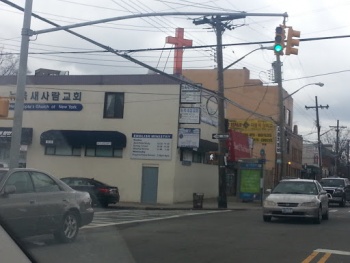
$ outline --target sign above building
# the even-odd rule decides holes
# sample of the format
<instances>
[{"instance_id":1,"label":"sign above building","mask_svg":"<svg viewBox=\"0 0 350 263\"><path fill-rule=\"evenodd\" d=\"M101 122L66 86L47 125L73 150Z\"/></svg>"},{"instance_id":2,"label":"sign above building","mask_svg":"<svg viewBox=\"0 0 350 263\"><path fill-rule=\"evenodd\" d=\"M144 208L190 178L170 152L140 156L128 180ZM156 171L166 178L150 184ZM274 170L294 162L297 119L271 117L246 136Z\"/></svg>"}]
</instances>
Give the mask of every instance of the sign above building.
<instances>
[{"instance_id":1,"label":"sign above building","mask_svg":"<svg viewBox=\"0 0 350 263\"><path fill-rule=\"evenodd\" d=\"M252 120L229 120L229 129L240 132L247 135L249 137L253 138L255 143L274 143L275 124L273 122L254 119L250 119Z\"/></svg>"},{"instance_id":2,"label":"sign above building","mask_svg":"<svg viewBox=\"0 0 350 263\"><path fill-rule=\"evenodd\" d=\"M200 129L198 128L180 128L178 134L178 147L187 148L197 148L199 147L200 135Z\"/></svg>"},{"instance_id":3,"label":"sign above building","mask_svg":"<svg viewBox=\"0 0 350 263\"><path fill-rule=\"evenodd\" d=\"M132 133L131 159L159 160L171 160L172 142L172 134L159 134L137 133Z\"/></svg>"},{"instance_id":4,"label":"sign above building","mask_svg":"<svg viewBox=\"0 0 350 263\"><path fill-rule=\"evenodd\" d=\"M68 103L25 103L23 109L23 110L28 111L80 111L84 108L82 104L74 103L66 104ZM15 104L16 103L10 103L9 109L14 111Z\"/></svg>"},{"instance_id":5,"label":"sign above building","mask_svg":"<svg viewBox=\"0 0 350 263\"><path fill-rule=\"evenodd\" d=\"M197 103L201 103L201 90L198 88L189 84L188 84L182 83L184 84L181 84L180 102L184 104L188 103L193 104Z\"/></svg>"},{"instance_id":6,"label":"sign above building","mask_svg":"<svg viewBox=\"0 0 350 263\"><path fill-rule=\"evenodd\" d=\"M199 124L200 122L200 115L201 109L198 107L180 107L179 118L179 123L182 124Z\"/></svg>"}]
</instances>

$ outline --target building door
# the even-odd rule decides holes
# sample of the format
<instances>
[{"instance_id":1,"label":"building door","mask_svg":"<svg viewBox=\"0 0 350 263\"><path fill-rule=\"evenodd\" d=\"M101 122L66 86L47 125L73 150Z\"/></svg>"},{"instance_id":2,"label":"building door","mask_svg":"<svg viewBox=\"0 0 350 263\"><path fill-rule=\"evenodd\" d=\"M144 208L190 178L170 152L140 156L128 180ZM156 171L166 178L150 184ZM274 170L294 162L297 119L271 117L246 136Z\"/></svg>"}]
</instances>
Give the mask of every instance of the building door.
<instances>
[{"instance_id":1,"label":"building door","mask_svg":"<svg viewBox=\"0 0 350 263\"><path fill-rule=\"evenodd\" d=\"M143 167L142 170L142 180L141 199L141 203L145 203L156 204L157 202L158 179L158 167Z\"/></svg>"}]
</instances>

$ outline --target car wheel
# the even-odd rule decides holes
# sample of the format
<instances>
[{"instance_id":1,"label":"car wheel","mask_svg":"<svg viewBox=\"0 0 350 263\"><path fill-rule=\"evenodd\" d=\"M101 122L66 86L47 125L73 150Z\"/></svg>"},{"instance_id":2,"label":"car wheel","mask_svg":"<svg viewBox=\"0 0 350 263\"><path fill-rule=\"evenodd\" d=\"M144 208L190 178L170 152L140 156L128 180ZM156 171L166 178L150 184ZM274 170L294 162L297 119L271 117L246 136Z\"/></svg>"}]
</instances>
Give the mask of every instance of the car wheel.
<instances>
[{"instance_id":1,"label":"car wheel","mask_svg":"<svg viewBox=\"0 0 350 263\"><path fill-rule=\"evenodd\" d=\"M314 219L314 223L316 224L320 224L322 220L322 207L319 207L318 212L318 216Z\"/></svg>"},{"instance_id":2,"label":"car wheel","mask_svg":"<svg viewBox=\"0 0 350 263\"><path fill-rule=\"evenodd\" d=\"M69 212L64 215L64 216L58 230L54 233L54 237L59 241L65 243L73 242L76 238L79 231L79 217L77 213L75 212Z\"/></svg>"},{"instance_id":3,"label":"car wheel","mask_svg":"<svg viewBox=\"0 0 350 263\"><path fill-rule=\"evenodd\" d=\"M271 216L263 216L264 223L265 222L271 222Z\"/></svg>"},{"instance_id":4,"label":"car wheel","mask_svg":"<svg viewBox=\"0 0 350 263\"><path fill-rule=\"evenodd\" d=\"M101 205L103 208L107 208L109 204L107 201L101 201Z\"/></svg>"},{"instance_id":5,"label":"car wheel","mask_svg":"<svg viewBox=\"0 0 350 263\"><path fill-rule=\"evenodd\" d=\"M339 204L342 208L343 207L346 205L346 201L345 197L343 197L341 203Z\"/></svg>"},{"instance_id":6,"label":"car wheel","mask_svg":"<svg viewBox=\"0 0 350 263\"><path fill-rule=\"evenodd\" d=\"M326 212L323 216L322 214L322 219L324 220L328 220L329 218L329 211L328 208Z\"/></svg>"}]
</instances>

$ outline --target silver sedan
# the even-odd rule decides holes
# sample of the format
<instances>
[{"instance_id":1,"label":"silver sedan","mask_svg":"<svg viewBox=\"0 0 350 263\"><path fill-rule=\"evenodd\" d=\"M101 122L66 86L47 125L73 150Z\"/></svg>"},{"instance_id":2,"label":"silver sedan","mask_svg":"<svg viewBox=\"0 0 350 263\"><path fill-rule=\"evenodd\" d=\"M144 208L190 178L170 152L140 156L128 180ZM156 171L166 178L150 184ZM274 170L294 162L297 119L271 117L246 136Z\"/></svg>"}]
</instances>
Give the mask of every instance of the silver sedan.
<instances>
[{"instance_id":1,"label":"silver sedan","mask_svg":"<svg viewBox=\"0 0 350 263\"><path fill-rule=\"evenodd\" d=\"M0 222L5 223L16 236L21 237L46 234L52 233L57 240L67 243L74 241L77 236L80 227L89 224L93 219L94 212L91 206L91 200L90 195L86 192L79 192L72 189L67 185L58 179L51 175L42 171L26 168L9 169L0 168Z\"/></svg>"},{"instance_id":2,"label":"silver sedan","mask_svg":"<svg viewBox=\"0 0 350 263\"><path fill-rule=\"evenodd\" d=\"M308 218L312 218L316 224L321 223L322 219L328 220L329 214L328 197L327 193L317 181L304 179L290 179L286 180L282 180L272 191L268 190L269 194L265 199L263 203L263 218L265 222L270 222L272 217L281 218L289 217Z\"/></svg>"}]
</instances>

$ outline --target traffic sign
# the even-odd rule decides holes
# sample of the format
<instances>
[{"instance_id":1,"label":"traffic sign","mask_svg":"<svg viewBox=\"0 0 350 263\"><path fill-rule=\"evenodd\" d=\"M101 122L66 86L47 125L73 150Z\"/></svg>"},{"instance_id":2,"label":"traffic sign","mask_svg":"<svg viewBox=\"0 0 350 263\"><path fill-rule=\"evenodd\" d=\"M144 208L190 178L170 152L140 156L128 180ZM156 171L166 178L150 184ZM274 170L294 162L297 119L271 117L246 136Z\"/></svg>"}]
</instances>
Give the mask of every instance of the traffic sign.
<instances>
[{"instance_id":1,"label":"traffic sign","mask_svg":"<svg viewBox=\"0 0 350 263\"><path fill-rule=\"evenodd\" d=\"M212 139L228 139L229 138L229 134L212 134Z\"/></svg>"}]
</instances>

